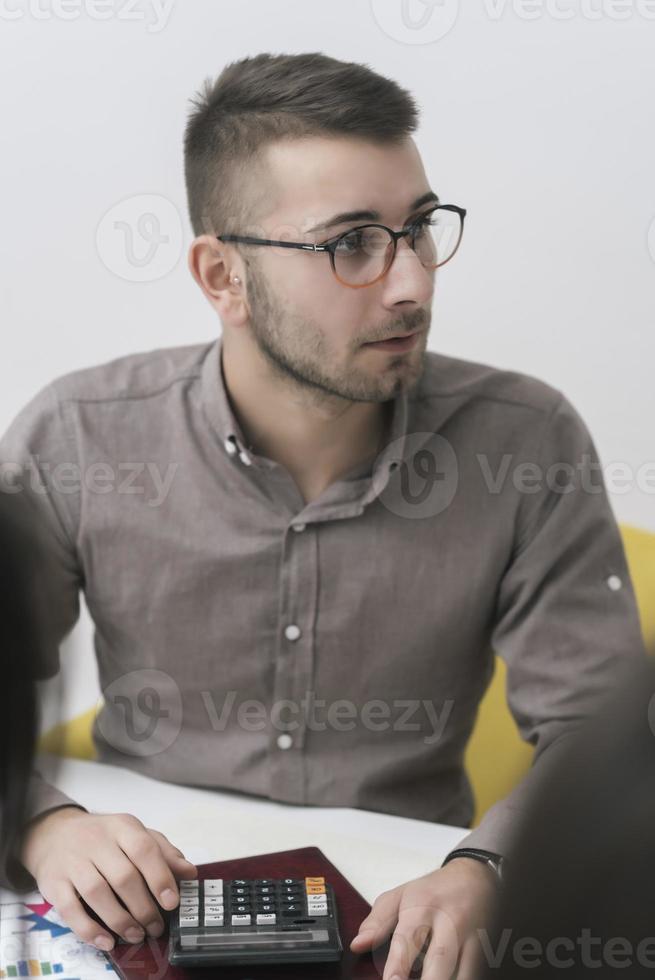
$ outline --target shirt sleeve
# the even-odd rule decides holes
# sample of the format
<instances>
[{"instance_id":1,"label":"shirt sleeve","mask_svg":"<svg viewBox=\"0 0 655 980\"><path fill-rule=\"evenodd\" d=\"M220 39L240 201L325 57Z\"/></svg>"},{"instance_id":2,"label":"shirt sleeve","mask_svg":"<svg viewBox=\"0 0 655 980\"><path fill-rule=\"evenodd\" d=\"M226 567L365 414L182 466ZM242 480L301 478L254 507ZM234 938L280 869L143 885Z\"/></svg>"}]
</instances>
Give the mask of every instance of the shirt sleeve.
<instances>
[{"instance_id":1,"label":"shirt sleeve","mask_svg":"<svg viewBox=\"0 0 655 980\"><path fill-rule=\"evenodd\" d=\"M478 826L457 845L505 854L528 797L567 750L568 739L600 706L630 662L646 657L638 610L620 533L609 501L597 451L584 421L562 393L545 422L536 468L522 486L534 488L519 495L514 552L499 586L491 646L507 665L507 702L522 738L536 748L530 771L509 795L489 809Z\"/></svg>"},{"instance_id":2,"label":"shirt sleeve","mask_svg":"<svg viewBox=\"0 0 655 980\"><path fill-rule=\"evenodd\" d=\"M59 646L79 618L79 592L83 585L75 544L79 516L80 476L72 421L67 415L67 405L59 400L53 385L40 391L16 417L0 440L0 492L21 495L21 502L39 540L39 556L45 567L44 575L38 577L43 589L34 599L37 606L34 611L38 621L38 662L32 666L37 680L46 680L59 672ZM33 772L30 778L25 817L26 822L50 810L76 803ZM10 859L0 869L0 886L19 888L33 887L32 879L16 861Z\"/></svg>"}]
</instances>

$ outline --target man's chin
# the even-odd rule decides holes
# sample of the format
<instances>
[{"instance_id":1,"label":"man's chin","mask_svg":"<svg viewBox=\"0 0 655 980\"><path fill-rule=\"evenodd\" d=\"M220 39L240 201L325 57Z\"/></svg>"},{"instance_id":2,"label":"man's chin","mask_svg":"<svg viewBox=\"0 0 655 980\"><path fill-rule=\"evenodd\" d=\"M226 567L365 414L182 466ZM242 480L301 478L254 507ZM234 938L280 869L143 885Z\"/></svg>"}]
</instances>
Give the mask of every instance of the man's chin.
<instances>
[{"instance_id":1,"label":"man's chin","mask_svg":"<svg viewBox=\"0 0 655 980\"><path fill-rule=\"evenodd\" d=\"M388 371L384 377L372 378L370 383L367 387L367 392L352 400L375 402L385 402L393 399L401 393L409 394L418 386L422 373L422 366L420 362L418 368L412 371L405 369L398 371Z\"/></svg>"},{"instance_id":2,"label":"man's chin","mask_svg":"<svg viewBox=\"0 0 655 980\"><path fill-rule=\"evenodd\" d=\"M383 375L389 377L390 386L396 392L403 390L409 393L418 383L424 370L426 349L424 345L419 349L412 351L405 355L400 355L391 359L384 370Z\"/></svg>"}]
</instances>

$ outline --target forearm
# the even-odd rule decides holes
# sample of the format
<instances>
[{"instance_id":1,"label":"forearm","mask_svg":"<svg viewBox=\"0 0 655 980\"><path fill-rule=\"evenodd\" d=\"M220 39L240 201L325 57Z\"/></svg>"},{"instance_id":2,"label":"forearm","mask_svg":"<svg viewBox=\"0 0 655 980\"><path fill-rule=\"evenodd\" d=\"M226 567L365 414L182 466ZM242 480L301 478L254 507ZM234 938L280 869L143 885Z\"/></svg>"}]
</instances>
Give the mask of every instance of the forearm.
<instances>
[{"instance_id":1,"label":"forearm","mask_svg":"<svg viewBox=\"0 0 655 980\"><path fill-rule=\"evenodd\" d=\"M562 733L537 755L530 770L508 795L489 808L478 825L452 849L472 848L490 851L505 857L511 848L511 843L523 820L528 803L554 767L564 760L569 744L569 740L578 729L572 729Z\"/></svg>"}]
</instances>

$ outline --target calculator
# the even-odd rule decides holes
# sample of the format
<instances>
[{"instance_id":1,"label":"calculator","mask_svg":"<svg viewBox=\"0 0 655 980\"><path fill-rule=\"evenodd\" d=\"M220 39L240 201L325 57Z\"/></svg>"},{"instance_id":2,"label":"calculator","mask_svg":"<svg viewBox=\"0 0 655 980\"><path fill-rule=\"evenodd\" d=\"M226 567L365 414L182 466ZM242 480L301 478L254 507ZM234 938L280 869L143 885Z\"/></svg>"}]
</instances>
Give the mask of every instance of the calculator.
<instances>
[{"instance_id":1,"label":"calculator","mask_svg":"<svg viewBox=\"0 0 655 980\"><path fill-rule=\"evenodd\" d=\"M343 947L339 932L334 890L324 877L301 878L213 879L179 881L180 904L170 917L169 962L174 965L201 966L226 963L253 964L336 961L341 958Z\"/></svg>"}]
</instances>

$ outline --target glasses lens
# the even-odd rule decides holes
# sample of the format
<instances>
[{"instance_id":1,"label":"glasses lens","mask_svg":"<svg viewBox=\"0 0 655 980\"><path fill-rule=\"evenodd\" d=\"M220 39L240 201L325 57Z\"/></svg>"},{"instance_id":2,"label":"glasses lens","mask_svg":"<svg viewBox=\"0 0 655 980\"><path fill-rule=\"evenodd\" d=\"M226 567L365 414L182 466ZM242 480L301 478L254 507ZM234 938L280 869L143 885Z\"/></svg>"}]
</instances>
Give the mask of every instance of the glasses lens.
<instances>
[{"instance_id":1,"label":"glasses lens","mask_svg":"<svg viewBox=\"0 0 655 980\"><path fill-rule=\"evenodd\" d=\"M444 264L454 255L458 247L462 233L462 221L459 213L441 209L432 212L427 220L419 222L416 226L416 232L411 244L423 264L427 267L435 268Z\"/></svg>"},{"instance_id":2,"label":"glasses lens","mask_svg":"<svg viewBox=\"0 0 655 980\"><path fill-rule=\"evenodd\" d=\"M384 229L373 226L366 226L347 232L337 240L334 253L335 271L339 279L350 285L366 285L378 279L386 270L393 254L393 243L391 237Z\"/></svg>"},{"instance_id":3,"label":"glasses lens","mask_svg":"<svg viewBox=\"0 0 655 980\"><path fill-rule=\"evenodd\" d=\"M344 283L355 286L372 284L385 273L393 258L393 239L385 229L374 226L364 226L345 233L337 240L334 252L335 275ZM446 263L455 254L461 239L463 228L462 218L458 212L439 208L414 224L412 234L408 236L409 242L424 266L434 269Z\"/></svg>"}]
</instances>

